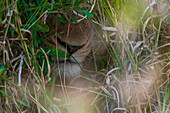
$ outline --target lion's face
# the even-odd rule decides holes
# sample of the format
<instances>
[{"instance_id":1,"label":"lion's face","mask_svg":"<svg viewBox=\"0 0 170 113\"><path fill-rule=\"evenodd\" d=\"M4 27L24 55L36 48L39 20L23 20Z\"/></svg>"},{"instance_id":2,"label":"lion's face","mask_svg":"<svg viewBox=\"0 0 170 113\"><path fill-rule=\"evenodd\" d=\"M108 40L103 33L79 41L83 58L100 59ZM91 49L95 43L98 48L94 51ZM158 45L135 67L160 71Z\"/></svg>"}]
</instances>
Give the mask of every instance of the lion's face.
<instances>
[{"instance_id":1,"label":"lion's face","mask_svg":"<svg viewBox=\"0 0 170 113\"><path fill-rule=\"evenodd\" d=\"M86 60L84 59L90 54L92 46L92 41L94 36L93 29L91 28L89 23L88 20L84 20L81 22L76 24L70 23L71 24L59 25L61 26L57 31L61 34L54 38L53 37L53 42L55 42L55 45L57 48L69 53L69 58L63 58L59 59L59 62L56 67L55 71L57 74L57 75L61 74L62 76L64 75L68 77L76 76L77 75L81 74L81 70L82 62Z\"/></svg>"}]
</instances>

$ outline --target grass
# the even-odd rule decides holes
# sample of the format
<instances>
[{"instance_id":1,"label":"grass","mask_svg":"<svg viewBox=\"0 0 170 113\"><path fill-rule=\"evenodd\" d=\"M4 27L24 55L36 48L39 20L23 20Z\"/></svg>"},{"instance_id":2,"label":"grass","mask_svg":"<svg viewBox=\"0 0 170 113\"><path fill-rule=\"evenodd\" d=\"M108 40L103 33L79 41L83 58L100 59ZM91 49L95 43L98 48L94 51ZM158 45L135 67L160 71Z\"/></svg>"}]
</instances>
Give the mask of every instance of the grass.
<instances>
[{"instance_id":1,"label":"grass","mask_svg":"<svg viewBox=\"0 0 170 113\"><path fill-rule=\"evenodd\" d=\"M168 6L169 2L156 1L159 3L151 2L145 6L141 1L130 0L132 1L118 0L113 1L107 0L95 0L91 3L87 1L79 0L72 1L68 0L63 1L61 0L54 1L42 0L32 1L14 0L1 0L0 3L1 10L0 11L0 81L0 112L17 112L15 113L26 112L30 113L53 112L59 113L72 112L80 112L82 101L90 105L94 108L91 112L103 113L105 112L110 113L125 111L130 113L141 112L150 113L154 112L161 113L168 113L170 109L169 97L170 93L169 81L170 65L169 67L170 59L169 38L164 38L169 36L167 28L162 26L169 25L169 7L165 8L163 12L159 13L152 9L155 4L162 3ZM88 18L94 27L96 34L102 41L100 46L105 45L108 54L93 63L96 65L97 75L96 79L89 78L81 75L75 78L74 80L81 78L85 80L90 81L96 84L100 84L100 87L97 87L89 89L77 88L78 90L82 90L84 93L77 93L78 96L71 95L69 90L74 91L77 87L66 86L64 82L60 85L54 83L56 83L55 75L53 73L53 63L56 62L56 57L67 57L69 56L69 54L59 49L45 45L44 42L49 40L54 36L56 36L63 32L55 33L56 27L62 26L63 23L70 23L70 21L78 22L79 20L72 16L73 10L78 12ZM72 102L80 103L80 106L76 108L75 106L70 107ZM94 54L97 52L100 47L94 50ZM89 97L91 100L85 100L84 97ZM59 21L59 24L56 26L55 21ZM155 71L151 71L154 67ZM146 82L150 80L150 84ZM144 94L144 97L139 94ZM88 3L88 5L83 4Z\"/></svg>"}]
</instances>

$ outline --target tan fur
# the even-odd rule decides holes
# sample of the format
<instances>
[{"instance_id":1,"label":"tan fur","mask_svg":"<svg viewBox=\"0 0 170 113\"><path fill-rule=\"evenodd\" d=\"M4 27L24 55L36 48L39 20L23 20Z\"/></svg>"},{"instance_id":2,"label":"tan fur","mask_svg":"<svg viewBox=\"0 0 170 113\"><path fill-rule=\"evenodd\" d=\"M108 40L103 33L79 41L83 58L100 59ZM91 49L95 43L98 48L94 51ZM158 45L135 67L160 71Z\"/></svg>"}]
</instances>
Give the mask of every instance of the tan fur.
<instances>
[{"instance_id":1,"label":"tan fur","mask_svg":"<svg viewBox=\"0 0 170 113\"><path fill-rule=\"evenodd\" d=\"M79 23L73 23L60 25L62 26L56 30L59 32L62 32L62 34L58 35L59 36L53 38L52 41L53 41L53 45L52 46L62 50L66 52L68 52L67 49L67 47L62 47L64 46L59 43L56 38L59 38L61 41L66 43L72 46L80 46L85 45L80 49L79 49L75 52L68 58L62 58L58 59L59 61L59 63L54 64L54 71L57 76L60 74L61 76L65 76L68 78L72 78L81 74L82 72L83 67L82 63L84 62L86 58L90 53L93 47L94 41L95 35L94 37L94 32L92 26L89 21L85 19ZM97 44L96 46L98 46Z\"/></svg>"}]
</instances>

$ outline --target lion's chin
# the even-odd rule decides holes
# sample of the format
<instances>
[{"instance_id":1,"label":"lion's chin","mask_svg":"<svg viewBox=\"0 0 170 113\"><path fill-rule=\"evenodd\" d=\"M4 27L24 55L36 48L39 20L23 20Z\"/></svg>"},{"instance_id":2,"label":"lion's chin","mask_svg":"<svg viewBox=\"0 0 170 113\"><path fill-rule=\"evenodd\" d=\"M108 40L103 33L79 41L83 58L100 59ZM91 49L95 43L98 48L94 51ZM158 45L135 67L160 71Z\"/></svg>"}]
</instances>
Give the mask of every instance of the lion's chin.
<instances>
[{"instance_id":1,"label":"lion's chin","mask_svg":"<svg viewBox=\"0 0 170 113\"><path fill-rule=\"evenodd\" d=\"M68 60L65 61L67 62L60 62L57 66L54 71L56 75L56 76L60 76L61 75L63 77L70 78L74 78L76 76L80 75L82 72L81 68L82 64L77 64L79 63L72 62Z\"/></svg>"}]
</instances>

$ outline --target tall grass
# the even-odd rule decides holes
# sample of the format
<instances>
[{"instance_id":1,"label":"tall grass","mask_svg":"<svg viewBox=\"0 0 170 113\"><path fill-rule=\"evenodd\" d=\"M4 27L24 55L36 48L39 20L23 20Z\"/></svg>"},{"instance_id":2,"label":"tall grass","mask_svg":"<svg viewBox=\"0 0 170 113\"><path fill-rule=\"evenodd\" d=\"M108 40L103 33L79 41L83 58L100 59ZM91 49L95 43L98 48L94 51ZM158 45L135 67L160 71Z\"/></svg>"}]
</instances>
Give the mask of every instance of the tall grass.
<instances>
[{"instance_id":1,"label":"tall grass","mask_svg":"<svg viewBox=\"0 0 170 113\"><path fill-rule=\"evenodd\" d=\"M162 25L170 23L166 21L169 20L168 2L157 1L155 2L150 1L150 2L138 0L138 1L133 0L129 1L122 1L114 3L108 0L100 0L98 3L99 9L101 12L101 20L103 19L102 23L104 32L104 37L110 45L110 49L114 64L111 70L107 73L108 77L105 82L108 84L108 88L113 92L113 96L118 103L114 105L113 103L110 105L116 107L113 109L108 109L107 112L117 112L121 111L134 112L144 112L143 110L144 108L146 112L168 112L169 108L169 103L163 104L166 97L166 96L161 97L160 95L161 91L158 90L163 84L169 84L169 78L164 79L164 82L157 84L159 86L155 86L157 91L155 92L157 96L156 101L160 104L156 105L151 101L153 101L149 94L148 96L151 98L147 103L149 103L144 107L142 107L142 99L146 98L140 95L146 90L140 87L148 88L144 85L147 85L146 78L152 76L151 80L154 79L159 79L159 81L169 74L168 69L169 71L169 50L167 50L169 47L169 43L167 40L164 44L160 41L165 38L162 29ZM154 74L148 75L143 75L143 70L147 73L151 73L151 69L150 72L143 68L147 68L150 66L154 66L156 65L163 65L163 67L156 69ZM158 70L164 70L164 75L157 77ZM119 88L115 85L115 78L121 88L123 87L122 93ZM166 107L166 111L165 110L162 111L162 106ZM167 89L161 92L167 93ZM137 86L133 86L131 82L135 82L133 83ZM148 89L147 93L153 89ZM126 96L128 95L127 99L123 100ZM143 80L143 76L145 76L145 80ZM141 84L138 88L137 84ZM166 85L165 88L170 88ZM162 7L164 10L161 12ZM164 99L159 99L163 97ZM117 6L114 5L117 3ZM163 49L167 51L163 51ZM134 92L134 96L132 92ZM163 47L162 49L161 44ZM116 93L119 92L119 94Z\"/></svg>"},{"instance_id":2,"label":"tall grass","mask_svg":"<svg viewBox=\"0 0 170 113\"><path fill-rule=\"evenodd\" d=\"M58 57L65 57L64 51L58 50L53 47L44 47L43 42L60 33L55 33L55 29L51 28L47 22L48 17L53 19L64 23L69 23L69 20L66 20L69 18L75 22L77 22L77 19L71 15L73 10L80 12L88 16L93 16L86 11L87 7L83 8L83 10L79 9L80 5L84 3L84 1L75 0L74 2L69 0L64 1L60 0L56 1L38 0L37 1L31 0L32 1L14 0L11 1L7 0L5 1L1 0L0 3L1 8L0 13L1 33L0 42L0 63L1 61L0 70L1 97L1 109L0 111L5 112L49 112L49 109L47 109L47 106L52 106L54 107L50 108L56 112L61 112L56 106L53 106L52 93L53 95L53 89L50 93L46 89L45 84L50 82L53 88L55 82L53 78L55 78L51 72L51 65L54 59L49 59L49 56L56 57L57 51L59 55ZM43 100L43 102L39 102L39 100ZM46 103L43 106L42 103Z\"/></svg>"},{"instance_id":3,"label":"tall grass","mask_svg":"<svg viewBox=\"0 0 170 113\"><path fill-rule=\"evenodd\" d=\"M97 34L103 41L101 45L104 43L109 51L109 60L107 56L99 59L103 64L97 69L105 76L104 83L94 91L83 89L88 93L80 94L79 99L85 95L88 96L89 93L97 94L92 103L101 100L99 106L95 106L95 112L106 113L122 111L133 112L159 112L168 113L169 109L169 98L170 93L169 82L169 78L161 84L156 92L156 97L150 99L145 107L138 106L138 108L128 105L122 102L120 97L123 95L115 85L121 85L123 81L132 76L133 79L140 79L142 70L141 67L146 67L155 64L163 64L162 70L164 75L168 75L170 70L169 69L169 39L164 40L164 38L167 34L163 32L165 28L161 27L169 22L169 6L161 14L153 13L152 9L155 2L146 5L140 0L139 1L133 0L129 1L123 0L117 0L113 1L107 0L95 0L91 2L88 0L63 0L50 1L46 0L10 0L1 0L0 3L0 60L0 97L0 112L5 112L9 113L18 112L38 113L45 112L52 112L61 113L63 109L68 112L72 112L68 104L70 100L66 88L75 89L70 86L62 86L65 93L59 94L59 88L62 85L56 85L55 76L52 72L52 65L55 61L56 57L67 57L68 53L50 46L47 46L43 43L58 35L62 32L56 32L57 27L60 27L63 23L78 22L80 21L71 15L76 11L86 17L94 25ZM63 96L66 98L54 98L54 94ZM98 82L90 78L84 77L88 80ZM95 10L91 11L94 4ZM104 67L105 73L101 71ZM82 101L86 101L82 99L77 100ZM170 4L168 2L162 4ZM157 101L154 103L151 101ZM56 26L56 21L58 22Z\"/></svg>"}]
</instances>

